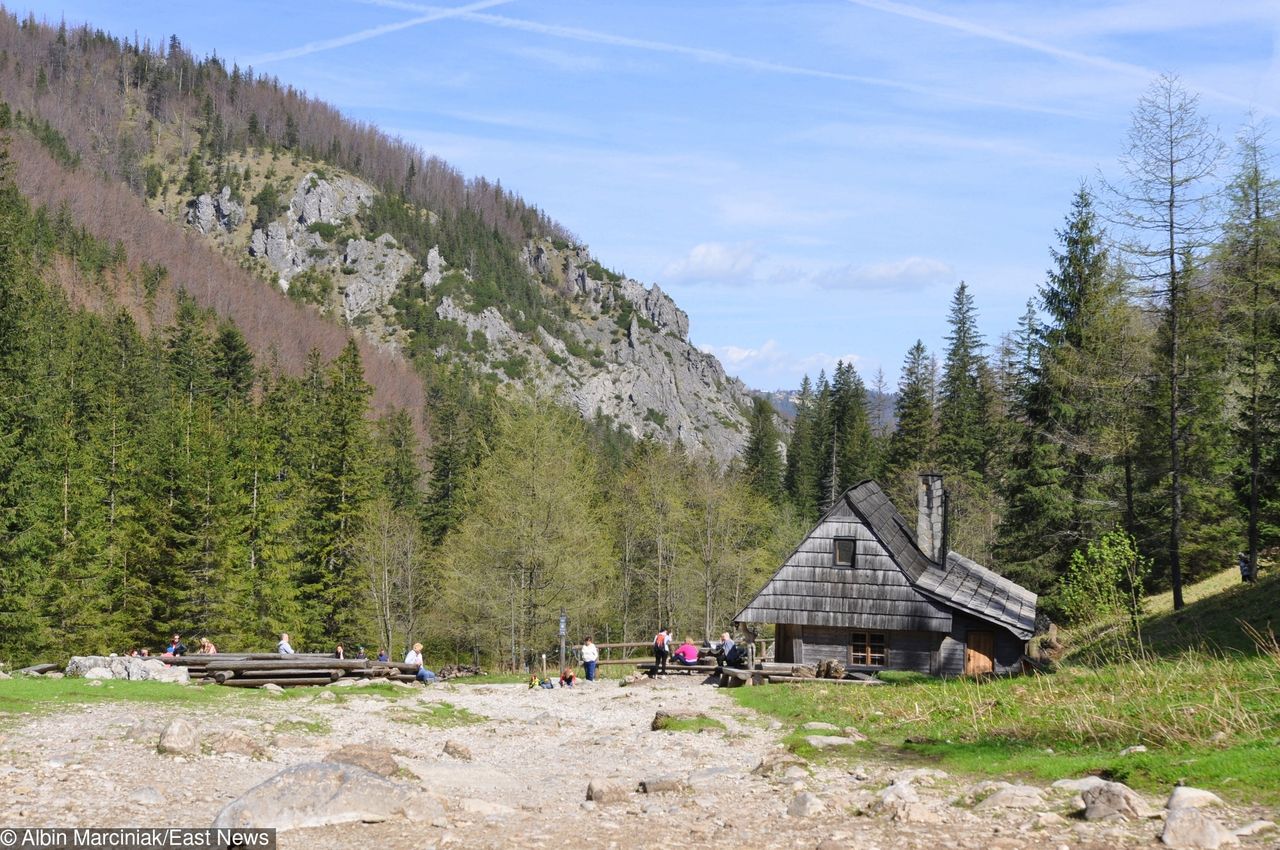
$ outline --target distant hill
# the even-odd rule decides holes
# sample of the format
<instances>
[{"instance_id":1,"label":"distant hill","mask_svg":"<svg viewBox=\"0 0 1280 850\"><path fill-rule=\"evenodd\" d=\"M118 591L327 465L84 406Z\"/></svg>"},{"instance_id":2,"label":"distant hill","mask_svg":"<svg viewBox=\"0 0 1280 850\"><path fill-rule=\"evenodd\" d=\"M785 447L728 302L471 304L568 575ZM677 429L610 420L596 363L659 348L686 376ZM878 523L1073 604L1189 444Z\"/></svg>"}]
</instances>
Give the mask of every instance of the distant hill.
<instances>
[{"instance_id":1,"label":"distant hill","mask_svg":"<svg viewBox=\"0 0 1280 850\"><path fill-rule=\"evenodd\" d=\"M800 391L779 389L771 391L753 391L754 395L767 399L781 417L789 421L795 418ZM878 411L883 411L883 428L887 431L891 431L895 423L894 413L897 397L896 393L879 394L873 389L868 388L868 405L873 415L873 426L879 424L875 420L874 414Z\"/></svg>"}]
</instances>

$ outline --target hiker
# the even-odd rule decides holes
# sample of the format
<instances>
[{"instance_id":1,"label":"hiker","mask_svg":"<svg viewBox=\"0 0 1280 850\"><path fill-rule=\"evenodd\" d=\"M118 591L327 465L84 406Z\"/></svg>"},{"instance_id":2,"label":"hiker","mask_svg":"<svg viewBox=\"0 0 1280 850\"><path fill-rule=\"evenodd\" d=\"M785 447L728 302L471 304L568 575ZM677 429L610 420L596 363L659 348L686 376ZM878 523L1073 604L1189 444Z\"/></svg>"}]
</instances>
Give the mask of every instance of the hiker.
<instances>
[{"instance_id":1,"label":"hiker","mask_svg":"<svg viewBox=\"0 0 1280 850\"><path fill-rule=\"evenodd\" d=\"M586 681L595 681L596 677L596 672L599 655L599 650L593 642L593 637L587 636L581 649L581 658L584 668Z\"/></svg>"},{"instance_id":2,"label":"hiker","mask_svg":"<svg viewBox=\"0 0 1280 850\"><path fill-rule=\"evenodd\" d=\"M196 654L206 655L217 654L217 647L206 637L201 639L200 648Z\"/></svg>"},{"instance_id":3,"label":"hiker","mask_svg":"<svg viewBox=\"0 0 1280 850\"><path fill-rule=\"evenodd\" d=\"M344 659L345 657L344 649L341 644L337 644L334 654L334 659Z\"/></svg>"},{"instance_id":4,"label":"hiker","mask_svg":"<svg viewBox=\"0 0 1280 850\"><path fill-rule=\"evenodd\" d=\"M665 674L667 661L669 654L669 633L664 629L660 628L654 637L653 648L653 652L655 660L652 673L654 675L660 672Z\"/></svg>"},{"instance_id":5,"label":"hiker","mask_svg":"<svg viewBox=\"0 0 1280 850\"><path fill-rule=\"evenodd\" d=\"M289 641L289 635L286 633L282 633L280 640L277 646L277 653L282 654L296 654Z\"/></svg>"},{"instance_id":6,"label":"hiker","mask_svg":"<svg viewBox=\"0 0 1280 850\"><path fill-rule=\"evenodd\" d=\"M436 681L436 674L425 666L422 654L423 645L420 643L415 643L411 649L406 655L404 661L405 665L416 665L416 669L415 673L417 681L424 683L424 684Z\"/></svg>"},{"instance_id":7,"label":"hiker","mask_svg":"<svg viewBox=\"0 0 1280 850\"><path fill-rule=\"evenodd\" d=\"M1254 581L1256 577L1249 559L1245 552L1240 552L1238 558L1238 564L1241 576L1241 580L1246 583Z\"/></svg>"},{"instance_id":8,"label":"hiker","mask_svg":"<svg viewBox=\"0 0 1280 850\"><path fill-rule=\"evenodd\" d=\"M364 646L358 646L356 655L354 659L361 660L367 660L367 655Z\"/></svg>"},{"instance_id":9,"label":"hiker","mask_svg":"<svg viewBox=\"0 0 1280 850\"><path fill-rule=\"evenodd\" d=\"M389 656L386 650L382 648L379 648L376 658L377 661L384 663L389 662Z\"/></svg>"},{"instance_id":10,"label":"hiker","mask_svg":"<svg viewBox=\"0 0 1280 850\"><path fill-rule=\"evenodd\" d=\"M576 678L574 671L569 667L565 667L562 671L559 682L561 687L568 687L572 688L575 684Z\"/></svg>"},{"instance_id":11,"label":"hiker","mask_svg":"<svg viewBox=\"0 0 1280 850\"><path fill-rule=\"evenodd\" d=\"M186 654L188 648L181 641L180 634L174 633L171 643L167 647L164 654L171 656L182 656Z\"/></svg>"},{"instance_id":12,"label":"hiker","mask_svg":"<svg viewBox=\"0 0 1280 850\"><path fill-rule=\"evenodd\" d=\"M680 646L673 654L677 664L687 666L692 666L698 663L699 657L699 650L688 636Z\"/></svg>"}]
</instances>

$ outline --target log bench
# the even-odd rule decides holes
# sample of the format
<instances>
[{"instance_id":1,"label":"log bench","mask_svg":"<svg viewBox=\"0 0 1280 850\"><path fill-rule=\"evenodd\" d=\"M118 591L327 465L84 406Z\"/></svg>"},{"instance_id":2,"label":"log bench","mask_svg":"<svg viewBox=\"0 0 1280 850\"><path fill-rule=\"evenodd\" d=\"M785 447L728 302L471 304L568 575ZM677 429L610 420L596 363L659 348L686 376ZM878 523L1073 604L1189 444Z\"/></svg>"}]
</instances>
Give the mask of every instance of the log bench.
<instances>
[{"instance_id":1,"label":"log bench","mask_svg":"<svg viewBox=\"0 0 1280 850\"><path fill-rule=\"evenodd\" d=\"M709 674L714 673L719 669L716 664L700 662L694 665L690 665L668 662L664 673L668 675L680 672ZM656 663L650 662L636 665L638 670L649 675L655 675Z\"/></svg>"}]
</instances>

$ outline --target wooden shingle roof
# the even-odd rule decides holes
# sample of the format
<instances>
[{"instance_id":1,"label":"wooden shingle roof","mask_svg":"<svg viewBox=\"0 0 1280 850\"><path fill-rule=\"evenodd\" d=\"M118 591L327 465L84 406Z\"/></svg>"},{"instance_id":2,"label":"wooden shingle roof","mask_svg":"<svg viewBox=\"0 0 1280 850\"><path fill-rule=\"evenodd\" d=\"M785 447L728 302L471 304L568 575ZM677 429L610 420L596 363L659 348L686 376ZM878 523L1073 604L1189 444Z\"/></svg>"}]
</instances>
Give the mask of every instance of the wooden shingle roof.
<instances>
[{"instance_id":1,"label":"wooden shingle roof","mask_svg":"<svg viewBox=\"0 0 1280 850\"><path fill-rule=\"evenodd\" d=\"M783 623L861 629L950 632L952 608L1005 627L1025 640L1033 633L1036 595L957 553L949 553L944 565L937 564L920 551L908 524L874 481L865 481L846 492L801 542L757 596L735 618L735 622ZM834 567L832 555L835 537L851 537L857 539L857 569Z\"/></svg>"}]
</instances>

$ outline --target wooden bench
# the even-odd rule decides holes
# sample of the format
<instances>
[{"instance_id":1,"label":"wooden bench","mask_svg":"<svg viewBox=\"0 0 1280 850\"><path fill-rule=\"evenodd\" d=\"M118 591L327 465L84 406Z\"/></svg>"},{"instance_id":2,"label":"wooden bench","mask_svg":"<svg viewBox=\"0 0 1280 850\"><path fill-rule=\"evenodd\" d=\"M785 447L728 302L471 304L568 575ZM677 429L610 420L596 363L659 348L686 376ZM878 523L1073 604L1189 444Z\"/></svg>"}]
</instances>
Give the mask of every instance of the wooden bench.
<instances>
[{"instance_id":1,"label":"wooden bench","mask_svg":"<svg viewBox=\"0 0 1280 850\"><path fill-rule=\"evenodd\" d=\"M706 663L700 662L694 665L688 665L672 662L668 662L665 667L665 674L673 674L678 672L711 674L716 672L719 668L713 663ZM655 675L656 663L650 662L636 665L638 670L649 675Z\"/></svg>"}]
</instances>

